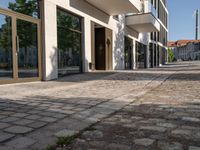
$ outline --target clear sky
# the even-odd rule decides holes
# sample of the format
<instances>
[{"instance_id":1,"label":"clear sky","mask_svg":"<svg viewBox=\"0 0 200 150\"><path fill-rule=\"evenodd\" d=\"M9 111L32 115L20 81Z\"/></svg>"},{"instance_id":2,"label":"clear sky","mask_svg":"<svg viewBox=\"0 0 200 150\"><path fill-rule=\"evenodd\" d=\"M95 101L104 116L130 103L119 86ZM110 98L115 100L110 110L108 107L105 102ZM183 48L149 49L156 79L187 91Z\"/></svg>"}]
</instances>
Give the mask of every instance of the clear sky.
<instances>
[{"instance_id":1,"label":"clear sky","mask_svg":"<svg viewBox=\"0 0 200 150\"><path fill-rule=\"evenodd\" d=\"M195 39L195 17L193 17L194 12L197 8L198 9L200 10L200 0L167 0L168 7L169 11L169 39L170 41L184 39ZM200 32L199 34L199 39L200 37Z\"/></svg>"}]
</instances>

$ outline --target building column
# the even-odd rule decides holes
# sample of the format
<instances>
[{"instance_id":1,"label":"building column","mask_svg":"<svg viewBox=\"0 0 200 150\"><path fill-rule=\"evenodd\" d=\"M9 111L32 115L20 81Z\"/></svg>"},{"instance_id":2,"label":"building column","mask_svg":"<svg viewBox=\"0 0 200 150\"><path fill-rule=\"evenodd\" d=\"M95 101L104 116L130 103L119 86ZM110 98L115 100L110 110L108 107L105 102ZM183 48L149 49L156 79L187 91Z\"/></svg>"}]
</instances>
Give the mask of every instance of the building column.
<instances>
[{"instance_id":1,"label":"building column","mask_svg":"<svg viewBox=\"0 0 200 150\"><path fill-rule=\"evenodd\" d=\"M91 20L87 18L84 18L84 26L83 30L84 29L82 37L83 39L82 46L83 44L82 48L83 46L82 54L83 70L83 72L88 72L90 71L89 64L92 63L92 59L91 52L92 52L91 47L92 42L91 33Z\"/></svg>"},{"instance_id":2,"label":"building column","mask_svg":"<svg viewBox=\"0 0 200 150\"><path fill-rule=\"evenodd\" d=\"M44 37L43 42L44 40L44 47L43 49L44 53L43 57L44 61L44 67L43 79L46 80L58 79L58 75L57 56L57 9L55 4L51 2L47 1L44 1L44 14L43 18L44 22L44 34L43 32Z\"/></svg>"}]
</instances>

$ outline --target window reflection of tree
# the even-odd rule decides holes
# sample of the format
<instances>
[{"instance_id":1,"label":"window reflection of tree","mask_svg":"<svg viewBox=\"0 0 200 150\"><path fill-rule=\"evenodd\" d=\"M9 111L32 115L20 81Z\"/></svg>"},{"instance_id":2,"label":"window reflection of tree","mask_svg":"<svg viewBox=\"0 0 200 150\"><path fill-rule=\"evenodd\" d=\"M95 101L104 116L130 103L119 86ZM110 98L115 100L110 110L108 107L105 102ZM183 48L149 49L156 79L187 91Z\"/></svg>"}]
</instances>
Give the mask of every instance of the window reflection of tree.
<instances>
[{"instance_id":1,"label":"window reflection of tree","mask_svg":"<svg viewBox=\"0 0 200 150\"><path fill-rule=\"evenodd\" d=\"M58 33L58 67L61 69L67 67L72 67L76 66L80 67L80 58L81 52L80 54L81 46L81 22L80 18L73 16L67 13L62 11L63 10L58 10L57 18L58 22L57 21Z\"/></svg>"},{"instance_id":2,"label":"window reflection of tree","mask_svg":"<svg viewBox=\"0 0 200 150\"><path fill-rule=\"evenodd\" d=\"M0 56L1 60L0 63L0 68L3 69L11 69L12 65L12 58L11 54L12 50L12 44L11 37L12 33L10 32L12 32L11 25L11 18L6 16L0 15L0 19L2 23L1 25L0 23Z\"/></svg>"}]
</instances>

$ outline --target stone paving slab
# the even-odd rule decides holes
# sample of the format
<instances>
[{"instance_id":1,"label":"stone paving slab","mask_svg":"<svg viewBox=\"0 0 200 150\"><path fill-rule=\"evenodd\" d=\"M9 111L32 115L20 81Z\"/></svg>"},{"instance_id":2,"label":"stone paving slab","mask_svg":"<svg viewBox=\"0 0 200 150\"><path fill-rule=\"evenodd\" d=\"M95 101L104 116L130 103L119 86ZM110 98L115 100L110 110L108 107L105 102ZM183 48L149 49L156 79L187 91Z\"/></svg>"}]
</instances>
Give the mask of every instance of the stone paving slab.
<instances>
[{"instance_id":1,"label":"stone paving slab","mask_svg":"<svg viewBox=\"0 0 200 150\"><path fill-rule=\"evenodd\" d=\"M171 133L175 130L182 129L183 125L191 127L192 122L194 127L198 128L198 112L198 108L195 103L191 107L187 105L187 109L181 107L177 108L172 105L174 99L182 99L185 103L188 99L198 101L198 95L196 93L200 88L195 84L193 92L194 96L186 95L187 99L180 95L182 89L177 86L180 82L173 83L180 78L179 74L183 74L179 68L173 69L166 68L135 71L126 71L107 73L97 75L85 74L66 77L61 81L28 83L24 84L4 85L0 87L0 107L2 107L0 114L0 131L6 134L12 134L13 137L3 140L0 142L0 146L9 148L14 143L27 141L27 145L21 145L22 149L36 150L44 149L49 145L55 144L57 138L56 133L62 134L66 136L75 134L98 122L97 131L91 131L87 134L94 141L88 141L84 139L79 139L80 145L76 145L76 149L80 148L82 143L83 148L89 149L91 147L95 149L95 144L100 143L104 143L97 148L101 149L105 145L104 149L130 149L133 147L136 149L145 148L140 145L134 145L135 138L130 137L135 136L139 139L152 139L154 143L149 145L151 150L157 143L153 140L163 139L165 143L169 147L174 144L167 144L165 133ZM197 143L200 136L197 131L192 137L196 140L189 146L200 147ZM187 76L180 81L187 91L191 91L188 86L185 86L188 82L193 85L193 81L190 80L186 82ZM144 126L149 127L147 131L137 130ZM182 124L178 124L174 119L180 119ZM173 97L165 94L168 92L173 93ZM181 142L173 145L181 147ZM173 85L178 89L178 93L175 92ZM190 64L191 68L195 70L194 64ZM10 92L4 90L9 88ZM192 76L193 80L197 76ZM194 72L189 70L190 74ZM196 78L195 83L199 81ZM156 101L157 105L153 106ZM189 128L186 130L194 130ZM166 121L172 119L170 122ZM176 139L176 137L169 135Z\"/></svg>"},{"instance_id":2,"label":"stone paving slab","mask_svg":"<svg viewBox=\"0 0 200 150\"><path fill-rule=\"evenodd\" d=\"M200 147L200 124L199 120L200 118L199 114L200 106L200 70L199 63L194 66L191 64L173 69L173 67L161 68L164 70L176 70L178 71L172 74L161 84L151 89L150 91L146 92L137 98L137 100L121 109L110 116L102 120L98 123L92 126L93 130L86 131L63 150L78 149L94 149L105 150L110 143L116 143L116 149L122 150L128 148L128 149L149 150L198 150ZM102 143L100 147L98 144L95 146L90 143ZM127 96L123 96L124 99Z\"/></svg>"}]
</instances>

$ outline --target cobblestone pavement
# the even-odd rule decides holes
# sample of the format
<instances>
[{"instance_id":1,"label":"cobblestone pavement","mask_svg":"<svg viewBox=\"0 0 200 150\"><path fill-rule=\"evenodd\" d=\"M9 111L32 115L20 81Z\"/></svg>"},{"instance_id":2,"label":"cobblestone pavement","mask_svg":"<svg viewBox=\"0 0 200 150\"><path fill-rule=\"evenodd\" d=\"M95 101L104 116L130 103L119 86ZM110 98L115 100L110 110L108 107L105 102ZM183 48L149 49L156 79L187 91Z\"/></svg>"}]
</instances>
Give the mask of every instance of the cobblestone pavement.
<instances>
[{"instance_id":1,"label":"cobblestone pavement","mask_svg":"<svg viewBox=\"0 0 200 150\"><path fill-rule=\"evenodd\" d=\"M82 134L69 146L64 149L86 150L84 149L99 150L200 150L200 65L190 63L189 66L172 65L161 69L169 72L177 70L170 77L161 84L142 95L137 98L137 100L96 124Z\"/></svg>"},{"instance_id":2,"label":"cobblestone pavement","mask_svg":"<svg viewBox=\"0 0 200 150\"><path fill-rule=\"evenodd\" d=\"M183 149L198 150L200 146L200 110L199 106L200 80L200 63L194 63L186 63L169 65L160 69L154 69L134 71L102 72L84 74L65 77L57 81L7 85L0 86L0 150L35 150L44 149L49 145L54 145L58 137L67 137L76 134L94 124L94 130L90 130L86 131L69 146L64 149L118 149L122 150L129 149L172 149L176 150Z\"/></svg>"}]
</instances>

